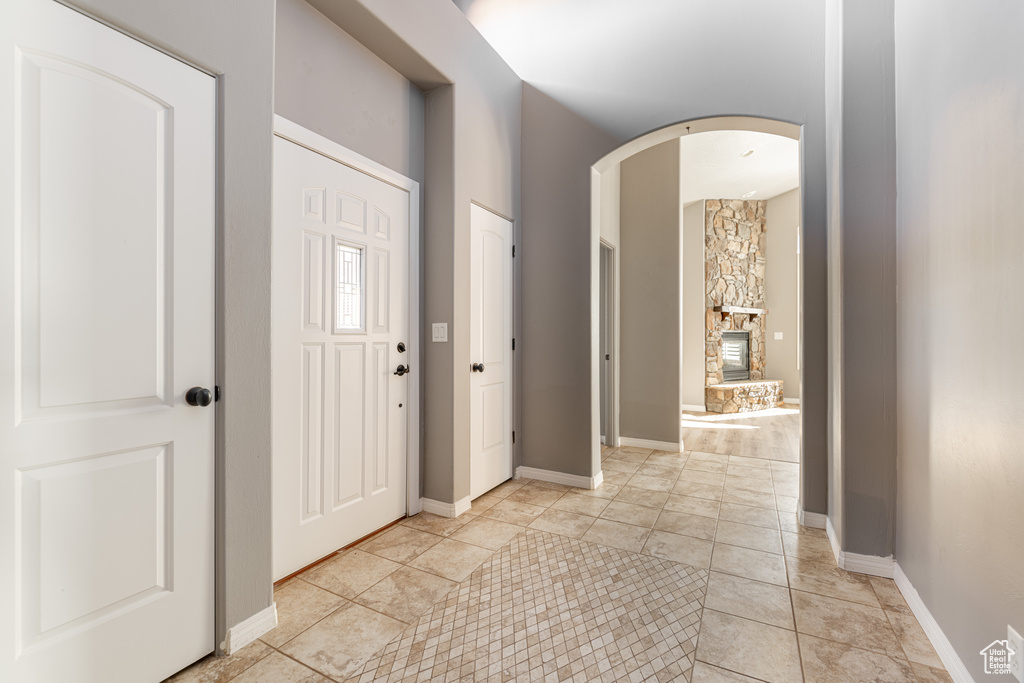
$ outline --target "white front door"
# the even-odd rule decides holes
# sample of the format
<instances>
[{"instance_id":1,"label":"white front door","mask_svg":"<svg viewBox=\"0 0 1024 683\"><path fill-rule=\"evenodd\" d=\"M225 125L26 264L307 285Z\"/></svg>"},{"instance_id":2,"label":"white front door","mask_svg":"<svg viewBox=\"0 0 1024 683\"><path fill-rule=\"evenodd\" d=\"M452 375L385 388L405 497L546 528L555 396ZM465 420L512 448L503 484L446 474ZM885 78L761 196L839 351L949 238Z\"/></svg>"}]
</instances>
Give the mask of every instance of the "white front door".
<instances>
[{"instance_id":1,"label":"white front door","mask_svg":"<svg viewBox=\"0 0 1024 683\"><path fill-rule=\"evenodd\" d=\"M471 207L471 343L471 449L471 495L474 499L512 477L512 269L513 223L473 203Z\"/></svg>"},{"instance_id":2,"label":"white front door","mask_svg":"<svg viewBox=\"0 0 1024 683\"><path fill-rule=\"evenodd\" d=\"M274 147L273 328L274 577L278 580L406 515L407 429L418 429L418 419L409 406L410 374L421 370L413 365L409 318L410 278L410 193L279 136Z\"/></svg>"},{"instance_id":3,"label":"white front door","mask_svg":"<svg viewBox=\"0 0 1024 683\"><path fill-rule=\"evenodd\" d=\"M43 0L5 0L0 13L0 309L0 681L156 682L214 650L214 406L188 406L185 393L194 385L214 391L215 79L57 3Z\"/></svg>"}]
</instances>

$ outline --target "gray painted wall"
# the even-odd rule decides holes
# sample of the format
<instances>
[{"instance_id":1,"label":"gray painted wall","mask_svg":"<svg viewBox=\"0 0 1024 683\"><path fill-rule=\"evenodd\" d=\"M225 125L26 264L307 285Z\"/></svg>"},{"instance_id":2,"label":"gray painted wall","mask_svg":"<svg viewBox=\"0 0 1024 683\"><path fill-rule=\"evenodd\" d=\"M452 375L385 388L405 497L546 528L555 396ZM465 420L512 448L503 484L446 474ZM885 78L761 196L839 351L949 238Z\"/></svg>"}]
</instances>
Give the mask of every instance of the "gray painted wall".
<instances>
[{"instance_id":1,"label":"gray painted wall","mask_svg":"<svg viewBox=\"0 0 1024 683\"><path fill-rule=\"evenodd\" d=\"M420 89L303 0L277 0L275 54L274 108L276 113L421 183L424 172L424 96Z\"/></svg>"},{"instance_id":2,"label":"gray painted wall","mask_svg":"<svg viewBox=\"0 0 1024 683\"><path fill-rule=\"evenodd\" d=\"M800 374L797 361L798 339L797 283L798 263L797 243L800 220L800 189L795 189L768 200L766 212L766 270L765 283L768 314L766 334L766 378L784 380L784 394L787 399L800 397ZM773 338L776 332L783 332L783 339L778 341Z\"/></svg>"},{"instance_id":3,"label":"gray painted wall","mask_svg":"<svg viewBox=\"0 0 1024 683\"><path fill-rule=\"evenodd\" d=\"M840 476L841 515L831 521L839 530L841 547L846 552L885 557L893 553L895 530L896 479L896 216L895 63L892 0L841 1L836 5L839 21L839 97L829 101L829 111L838 106L839 128L830 128L830 134L840 135L838 153L832 157L832 180L837 183L829 198L834 213L830 214L833 268L830 285L833 304L830 311L833 338L839 339L832 356L833 388L832 394L834 463Z\"/></svg>"},{"instance_id":4,"label":"gray painted wall","mask_svg":"<svg viewBox=\"0 0 1024 683\"><path fill-rule=\"evenodd\" d=\"M591 451L591 434L596 428L590 402L591 368L590 348L591 322L591 244L590 201L591 165L621 142L524 83L522 156L523 172L522 278L521 282L523 321L516 359L522 365L522 465L584 476L594 476L599 469Z\"/></svg>"},{"instance_id":5,"label":"gray painted wall","mask_svg":"<svg viewBox=\"0 0 1024 683\"><path fill-rule=\"evenodd\" d=\"M269 606L272 601L271 572L270 343L270 273L274 0L183 0L171 3L139 2L135 0L76 0L73 4L126 31L220 76L220 131L219 135L220 233L218 242L217 381L224 391L217 407L217 486L216 631L218 644L229 628Z\"/></svg>"},{"instance_id":6,"label":"gray painted wall","mask_svg":"<svg viewBox=\"0 0 1024 683\"><path fill-rule=\"evenodd\" d=\"M680 434L681 286L681 264L680 141L676 138L636 154L621 162L620 265L620 436L678 444Z\"/></svg>"},{"instance_id":7,"label":"gray painted wall","mask_svg":"<svg viewBox=\"0 0 1024 683\"><path fill-rule=\"evenodd\" d=\"M1005 638L1008 623L1024 634L1024 502L1024 420L1024 370L1011 350L1005 356L985 335L993 331L1014 342L1024 337L1018 294L1024 289L1024 222L1020 208L1024 169L1024 49L1018 30L1024 25L1024 4L1009 1L899 0L895 13L897 99L899 323L898 332L898 499L895 557L976 681L986 679L979 651L993 640ZM1009 357L1009 364L991 362Z\"/></svg>"},{"instance_id":8,"label":"gray painted wall","mask_svg":"<svg viewBox=\"0 0 1024 683\"><path fill-rule=\"evenodd\" d=\"M704 261L705 227L704 201L700 200L684 207L682 218L682 298L681 302L682 320L682 362L680 378L680 400L683 405L703 406L705 402L705 292Z\"/></svg>"}]
</instances>

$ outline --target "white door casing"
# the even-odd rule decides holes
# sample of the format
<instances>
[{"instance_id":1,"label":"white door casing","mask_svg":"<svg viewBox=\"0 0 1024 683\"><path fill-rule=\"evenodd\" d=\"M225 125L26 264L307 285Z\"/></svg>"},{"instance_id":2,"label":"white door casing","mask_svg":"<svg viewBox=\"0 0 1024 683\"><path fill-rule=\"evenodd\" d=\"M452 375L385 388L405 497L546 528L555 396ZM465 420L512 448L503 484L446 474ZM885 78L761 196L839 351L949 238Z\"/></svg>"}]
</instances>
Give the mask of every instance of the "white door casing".
<instances>
[{"instance_id":1,"label":"white door casing","mask_svg":"<svg viewBox=\"0 0 1024 683\"><path fill-rule=\"evenodd\" d=\"M273 363L274 576L276 581L418 509L418 341L411 332L418 329L416 298L415 238L418 215L418 185L281 118L276 118L273 250ZM400 364L410 371L396 376Z\"/></svg>"},{"instance_id":2,"label":"white door casing","mask_svg":"<svg viewBox=\"0 0 1024 683\"><path fill-rule=\"evenodd\" d=\"M158 681L214 650L214 407L187 406L184 395L192 385L214 389L214 299L216 86L213 77L57 3L37 0L7 0L0 11L0 158L0 434L0 681Z\"/></svg>"},{"instance_id":3,"label":"white door casing","mask_svg":"<svg viewBox=\"0 0 1024 683\"><path fill-rule=\"evenodd\" d=\"M512 477L512 417L513 413L512 314L513 281L512 276L513 222L475 204L471 204L471 361L476 368L467 368L471 373L471 498L477 497Z\"/></svg>"}]
</instances>

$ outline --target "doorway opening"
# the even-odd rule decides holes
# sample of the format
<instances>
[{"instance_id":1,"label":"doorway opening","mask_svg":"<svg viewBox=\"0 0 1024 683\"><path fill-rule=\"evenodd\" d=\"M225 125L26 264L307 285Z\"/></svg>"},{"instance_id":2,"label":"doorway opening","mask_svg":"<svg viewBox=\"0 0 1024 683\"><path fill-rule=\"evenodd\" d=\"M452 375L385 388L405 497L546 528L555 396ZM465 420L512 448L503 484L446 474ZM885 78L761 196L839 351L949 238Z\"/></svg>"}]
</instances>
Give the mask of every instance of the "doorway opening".
<instances>
[{"instance_id":1,"label":"doorway opening","mask_svg":"<svg viewBox=\"0 0 1024 683\"><path fill-rule=\"evenodd\" d=\"M594 440L594 453L608 457L616 448L708 453L776 461L779 485L772 500L757 500L803 521L801 437L801 287L800 226L804 200L801 189L801 126L750 117L720 117L680 123L635 139L606 156L592 167L594 263L592 286L595 312L593 400L601 421ZM723 333L741 332L746 340L741 378L723 357ZM610 278L607 253L614 253L614 278Z\"/></svg>"}]
</instances>

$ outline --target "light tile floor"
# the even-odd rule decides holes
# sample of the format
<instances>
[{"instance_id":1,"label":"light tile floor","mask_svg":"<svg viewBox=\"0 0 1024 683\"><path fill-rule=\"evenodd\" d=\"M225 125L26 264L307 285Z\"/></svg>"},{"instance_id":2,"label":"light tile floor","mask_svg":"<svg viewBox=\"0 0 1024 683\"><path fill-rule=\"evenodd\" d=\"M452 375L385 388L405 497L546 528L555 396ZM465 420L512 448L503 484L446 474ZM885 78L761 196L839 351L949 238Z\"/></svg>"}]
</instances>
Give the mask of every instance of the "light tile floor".
<instances>
[{"instance_id":1,"label":"light tile floor","mask_svg":"<svg viewBox=\"0 0 1024 683\"><path fill-rule=\"evenodd\" d=\"M423 681L489 680L738 682L743 681L950 681L930 643L892 581L838 570L825 532L800 526L795 515L798 480L797 412L729 419L699 414L688 416L685 442L706 449L675 453L628 447L603 450L604 485L592 491L532 480L509 481L474 501L471 510L455 520L420 513L276 588L280 626L234 656L204 659L171 679L174 683L219 681L310 682L354 680Z\"/></svg>"}]
</instances>

